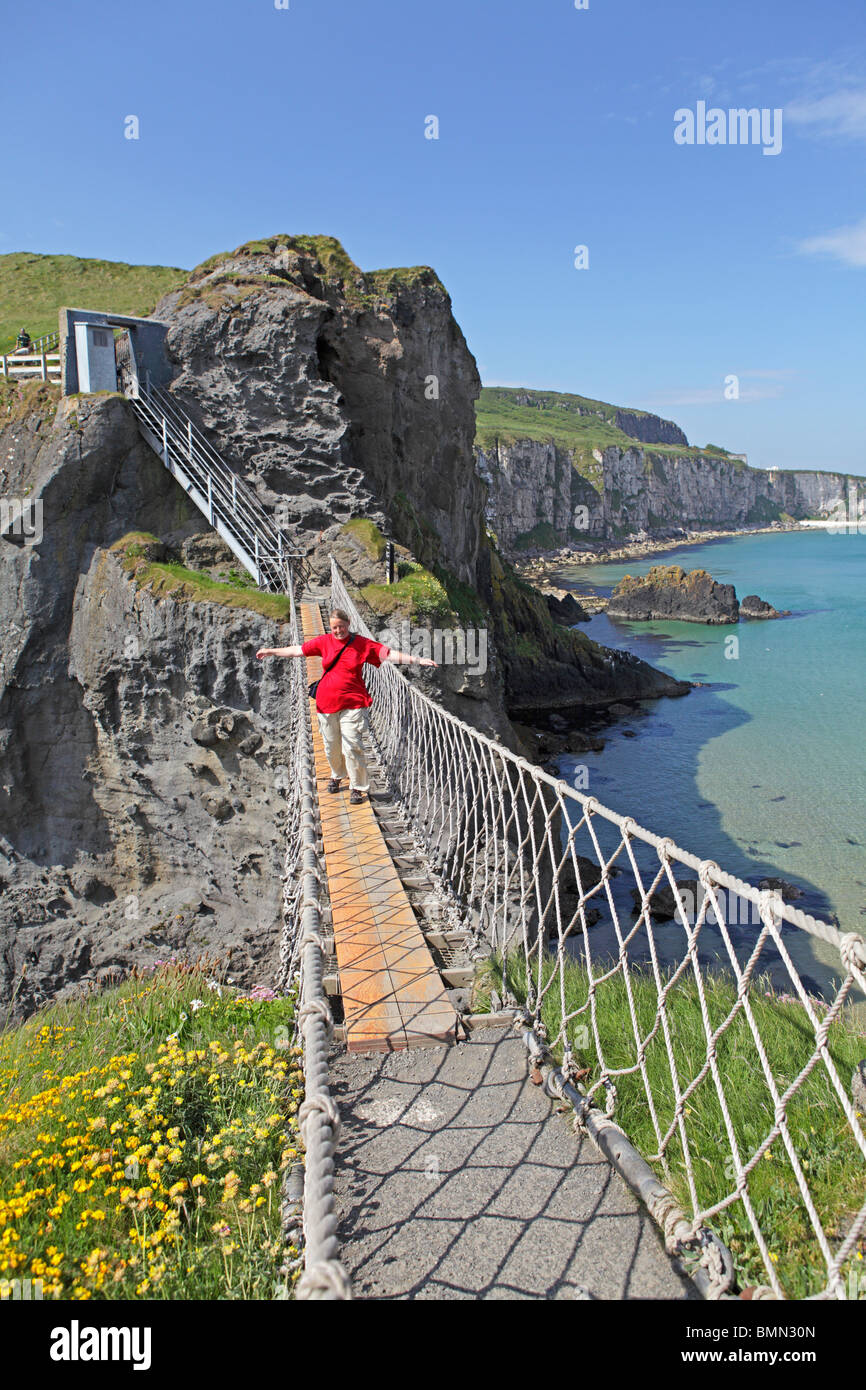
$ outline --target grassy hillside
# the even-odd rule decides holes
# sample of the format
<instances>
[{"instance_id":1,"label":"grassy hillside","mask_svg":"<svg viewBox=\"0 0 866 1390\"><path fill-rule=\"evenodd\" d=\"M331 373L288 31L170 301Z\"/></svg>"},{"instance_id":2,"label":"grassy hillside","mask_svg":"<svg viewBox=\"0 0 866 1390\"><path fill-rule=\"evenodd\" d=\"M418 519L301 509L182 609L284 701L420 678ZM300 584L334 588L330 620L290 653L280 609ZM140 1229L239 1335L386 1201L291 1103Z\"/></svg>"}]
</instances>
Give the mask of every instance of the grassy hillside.
<instances>
[{"instance_id":1,"label":"grassy hillside","mask_svg":"<svg viewBox=\"0 0 866 1390\"><path fill-rule=\"evenodd\" d=\"M618 407L578 395L523 388L484 387L476 405L476 445L487 448L496 442L507 444L523 439L550 441L585 458L590 457L593 449L604 449L612 445L627 449L635 445L649 452L679 457L726 457L725 450L668 444L645 444L637 442L615 424ZM518 398L529 395L537 405L518 404ZM644 418L649 413L628 407L628 413Z\"/></svg>"},{"instance_id":2,"label":"grassy hillside","mask_svg":"<svg viewBox=\"0 0 866 1390\"><path fill-rule=\"evenodd\" d=\"M175 267L131 265L125 263L81 258L68 255L44 255L26 252L0 255L0 352L10 350L22 325L34 338L58 328L58 309L62 306L96 309L109 309L116 313L143 316L149 315L162 295L184 282L189 272Z\"/></svg>"},{"instance_id":3,"label":"grassy hillside","mask_svg":"<svg viewBox=\"0 0 866 1390\"><path fill-rule=\"evenodd\" d=\"M281 1229L280 1174L299 1161L297 1110L304 1093L298 1046L292 1046L294 1000L260 987L243 994L227 985L221 963L203 959L195 963L159 962L102 991L91 990L72 1002L47 1006L20 1027L0 1033L0 1280L37 1280L35 1297L66 1300L207 1299L261 1300L287 1296L292 1281L281 1274L284 1261L293 1262L298 1251L284 1243Z\"/></svg>"}]
</instances>

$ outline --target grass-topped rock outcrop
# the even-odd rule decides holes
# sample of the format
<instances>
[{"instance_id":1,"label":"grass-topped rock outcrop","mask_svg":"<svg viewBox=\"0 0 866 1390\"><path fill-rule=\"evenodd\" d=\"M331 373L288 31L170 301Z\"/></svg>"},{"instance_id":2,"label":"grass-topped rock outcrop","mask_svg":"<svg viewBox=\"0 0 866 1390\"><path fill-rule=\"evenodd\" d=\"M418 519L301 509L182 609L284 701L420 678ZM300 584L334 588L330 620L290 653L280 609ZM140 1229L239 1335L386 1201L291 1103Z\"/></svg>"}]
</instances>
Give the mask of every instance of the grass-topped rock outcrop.
<instances>
[{"instance_id":1,"label":"grass-topped rock outcrop","mask_svg":"<svg viewBox=\"0 0 866 1390\"><path fill-rule=\"evenodd\" d=\"M608 616L637 620L660 619L664 618L712 624L737 623L739 613L734 585L717 583L707 571L700 569L687 572L677 565L652 567L644 577L626 575L614 589L608 607Z\"/></svg>"},{"instance_id":2,"label":"grass-topped rock outcrop","mask_svg":"<svg viewBox=\"0 0 866 1390\"><path fill-rule=\"evenodd\" d=\"M429 266L363 272L334 237L280 235L249 242L199 265L186 284L160 301L155 315L170 324L167 345L178 371L171 391L310 558L315 572L326 581L328 556L347 522L363 517L412 551L413 558L428 568L439 562L465 584L474 582L480 536L483 532L483 485L472 468L473 408L480 386L476 365L453 315L447 291Z\"/></svg>"},{"instance_id":3,"label":"grass-topped rock outcrop","mask_svg":"<svg viewBox=\"0 0 866 1390\"><path fill-rule=\"evenodd\" d=\"M634 621L666 619L709 624L732 624L738 622L740 617L771 618L785 616L756 595L749 595L740 606L733 584L721 584L702 568L688 571L677 565L663 566L651 566L646 575L639 577L626 575L614 589L607 607L608 615Z\"/></svg>"}]
</instances>

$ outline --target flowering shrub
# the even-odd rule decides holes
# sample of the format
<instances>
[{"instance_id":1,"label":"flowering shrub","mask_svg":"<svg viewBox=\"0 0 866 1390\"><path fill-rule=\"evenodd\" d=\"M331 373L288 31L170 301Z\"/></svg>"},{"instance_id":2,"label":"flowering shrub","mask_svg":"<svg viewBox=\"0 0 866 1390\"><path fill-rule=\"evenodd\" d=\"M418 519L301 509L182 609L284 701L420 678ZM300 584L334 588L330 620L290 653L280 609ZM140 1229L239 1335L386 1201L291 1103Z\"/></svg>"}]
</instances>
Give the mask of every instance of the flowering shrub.
<instances>
[{"instance_id":1,"label":"flowering shrub","mask_svg":"<svg viewBox=\"0 0 866 1390\"><path fill-rule=\"evenodd\" d=\"M302 1096L300 1049L291 1044L295 1002L260 989L243 998L207 979L202 969L173 962L74 1004L52 1006L23 1025L0 1036L0 1279L42 1279L42 1297L66 1299L110 1298L272 1298L284 1283L279 1266L296 1253L282 1244L280 1216L280 1171L298 1159L296 1112Z\"/></svg>"}]
</instances>

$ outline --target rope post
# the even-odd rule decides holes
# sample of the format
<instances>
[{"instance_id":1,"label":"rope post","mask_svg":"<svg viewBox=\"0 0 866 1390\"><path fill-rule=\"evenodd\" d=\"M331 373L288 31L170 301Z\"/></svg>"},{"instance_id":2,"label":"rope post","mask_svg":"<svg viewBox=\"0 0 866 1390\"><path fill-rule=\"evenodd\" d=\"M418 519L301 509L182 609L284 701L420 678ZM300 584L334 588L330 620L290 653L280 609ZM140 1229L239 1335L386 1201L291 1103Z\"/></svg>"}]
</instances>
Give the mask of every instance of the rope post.
<instances>
[{"instance_id":1,"label":"rope post","mask_svg":"<svg viewBox=\"0 0 866 1390\"><path fill-rule=\"evenodd\" d=\"M386 543L385 557L386 561L386 568L387 584L392 585L395 581L395 566L394 561L395 553L393 540L389 539Z\"/></svg>"},{"instance_id":2,"label":"rope post","mask_svg":"<svg viewBox=\"0 0 866 1390\"><path fill-rule=\"evenodd\" d=\"M167 467L169 464L169 452L167 432L167 424L166 417L163 415L162 424L163 460Z\"/></svg>"},{"instance_id":3,"label":"rope post","mask_svg":"<svg viewBox=\"0 0 866 1390\"><path fill-rule=\"evenodd\" d=\"M191 464L193 461L193 446L192 423L191 418L187 423L188 449L188 459Z\"/></svg>"},{"instance_id":4,"label":"rope post","mask_svg":"<svg viewBox=\"0 0 866 1390\"><path fill-rule=\"evenodd\" d=\"M43 381L47 380L47 369L46 354L44 350L41 354L41 378Z\"/></svg>"}]
</instances>

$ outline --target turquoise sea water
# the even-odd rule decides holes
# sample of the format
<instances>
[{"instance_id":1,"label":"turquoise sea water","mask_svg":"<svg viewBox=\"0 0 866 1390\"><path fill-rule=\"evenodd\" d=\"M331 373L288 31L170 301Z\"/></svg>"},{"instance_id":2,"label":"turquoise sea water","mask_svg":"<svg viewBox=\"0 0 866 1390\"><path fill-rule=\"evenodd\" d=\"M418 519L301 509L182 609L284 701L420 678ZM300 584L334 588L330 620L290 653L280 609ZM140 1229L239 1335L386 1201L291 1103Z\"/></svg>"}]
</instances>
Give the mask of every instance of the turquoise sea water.
<instances>
[{"instance_id":1,"label":"turquoise sea water","mask_svg":"<svg viewBox=\"0 0 866 1390\"><path fill-rule=\"evenodd\" d=\"M680 622L626 623L601 614L580 628L605 645L625 648L677 677L707 682L682 699L647 702L641 713L608 731L604 751L561 761L566 778L578 762L588 767L588 791L605 804L749 881L771 873L798 885L805 894L796 905L820 917L836 916L843 931L863 931L866 921L866 535L817 531L739 537L673 551L644 561L562 569L557 580L577 592L590 588L607 593L625 573L642 574L655 562L707 569L717 580L733 583L740 598L752 592L793 614L784 620L715 627ZM738 638L738 655L726 657L726 641Z\"/></svg>"}]
</instances>

